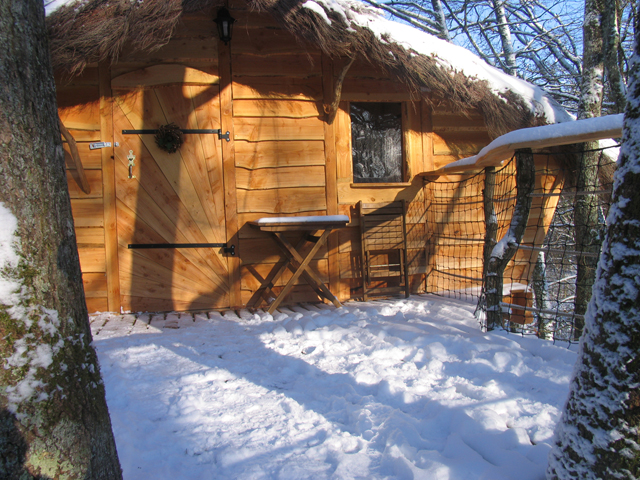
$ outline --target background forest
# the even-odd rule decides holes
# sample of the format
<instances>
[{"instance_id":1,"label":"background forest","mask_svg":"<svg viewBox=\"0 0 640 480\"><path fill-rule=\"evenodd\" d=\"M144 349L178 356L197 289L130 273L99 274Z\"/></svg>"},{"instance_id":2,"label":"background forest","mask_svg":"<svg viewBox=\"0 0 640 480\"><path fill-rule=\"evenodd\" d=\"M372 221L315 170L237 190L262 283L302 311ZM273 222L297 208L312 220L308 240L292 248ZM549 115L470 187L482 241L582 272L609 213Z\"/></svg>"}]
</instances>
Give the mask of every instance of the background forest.
<instances>
[{"instance_id":1,"label":"background forest","mask_svg":"<svg viewBox=\"0 0 640 480\"><path fill-rule=\"evenodd\" d=\"M509 74L522 78L546 89L570 112L577 114L580 108L583 76L583 53L590 49L592 45L584 45L584 40L591 41L590 35L583 36L583 24L601 24L601 28L592 29L599 54L595 65L586 65L588 69L597 68L596 75L605 86L602 105L602 114L619 113L623 111L625 88L633 39L633 20L635 16L635 4L630 0L423 0L414 1L390 0L383 2L363 1L384 9L390 16L443 39L468 48L489 63Z\"/></svg>"}]
</instances>

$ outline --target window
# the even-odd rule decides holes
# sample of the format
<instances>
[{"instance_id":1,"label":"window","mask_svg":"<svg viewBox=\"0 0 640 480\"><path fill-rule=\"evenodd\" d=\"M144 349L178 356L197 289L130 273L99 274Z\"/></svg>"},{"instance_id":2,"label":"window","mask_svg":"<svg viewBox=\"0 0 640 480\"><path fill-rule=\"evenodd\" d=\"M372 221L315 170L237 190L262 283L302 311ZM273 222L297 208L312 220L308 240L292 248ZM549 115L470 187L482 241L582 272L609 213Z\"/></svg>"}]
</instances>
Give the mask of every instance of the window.
<instances>
[{"instance_id":1,"label":"window","mask_svg":"<svg viewBox=\"0 0 640 480\"><path fill-rule=\"evenodd\" d=\"M354 183L390 183L403 181L402 117L402 104L396 103L352 102L350 106L352 145L353 177Z\"/></svg>"}]
</instances>

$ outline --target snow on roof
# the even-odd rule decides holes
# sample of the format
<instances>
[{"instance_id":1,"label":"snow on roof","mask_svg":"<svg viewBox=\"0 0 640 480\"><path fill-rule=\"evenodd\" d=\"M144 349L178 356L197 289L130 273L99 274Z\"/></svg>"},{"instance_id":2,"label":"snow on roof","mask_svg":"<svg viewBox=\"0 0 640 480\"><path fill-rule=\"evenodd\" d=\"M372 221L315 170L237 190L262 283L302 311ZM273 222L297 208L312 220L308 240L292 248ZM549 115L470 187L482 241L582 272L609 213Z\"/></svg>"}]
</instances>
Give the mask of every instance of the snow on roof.
<instances>
[{"instance_id":1,"label":"snow on roof","mask_svg":"<svg viewBox=\"0 0 640 480\"><path fill-rule=\"evenodd\" d=\"M296 34L305 36L305 28L311 29L310 37L325 44L323 48L334 50L346 47L344 41L358 40L360 44L353 47L367 56L367 36L357 35L364 29L370 31L381 46L389 46L389 66L393 67L396 55L400 49L409 54L429 59L429 63L441 68L440 76L446 77L447 73L454 79L456 72L469 79L487 82L489 90L498 97L510 92L523 99L535 115L544 115L547 123L557 123L570 121L574 118L544 90L521 79L511 76L488 64L466 49L448 42L408 25L386 19L382 10L366 5L358 0L307 0L296 5L297 11L304 10L317 17L317 22L306 23L294 14L285 22L290 30L297 30ZM100 60L106 51L117 51L118 45L111 45L115 39L107 39L101 44L94 38L85 38L81 35L72 42L68 43L68 28L76 30L79 26L73 24L73 18L67 18L63 28L56 31L59 36L52 44L52 57L59 60L53 67L62 67L72 73L82 70L88 61ZM44 0L48 17L65 5L78 10L81 6L91 6L89 0ZM269 9L276 17L285 16L289 10L276 7L276 0L246 0L262 11ZM149 36L153 26L157 29L170 28L176 18L172 13L155 20L141 19L152 23L145 35ZM420 67L412 66L404 75L414 88L420 86L415 75L420 76ZM495 131L501 133L513 125L503 117ZM133 4L141 6L168 0L130 0ZM479 106L469 104L469 100L461 97L456 101L470 108ZM188 2L192 7L207 3L183 0L183 9ZM99 8L97 4L84 13L87 18ZM335 39L341 32L349 33L353 38ZM123 35L135 35L121 25ZM92 46L78 53L79 44ZM434 84L446 88L446 83L434 80ZM146 44L152 44L156 39L151 35ZM320 24L327 25L331 28L323 32ZM170 37L165 35L158 38L161 43ZM99 20L104 17L96 13L95 17ZM214 5L219 0L208 0ZM386 62L381 57L375 61Z\"/></svg>"},{"instance_id":2,"label":"snow on roof","mask_svg":"<svg viewBox=\"0 0 640 480\"><path fill-rule=\"evenodd\" d=\"M81 0L44 0L45 12L46 16L48 16L54 12L58 9L63 6L72 4L77 2Z\"/></svg>"},{"instance_id":3,"label":"snow on roof","mask_svg":"<svg viewBox=\"0 0 640 480\"><path fill-rule=\"evenodd\" d=\"M549 123L559 123L575 120L572 116L543 89L521 79L511 76L492 66L465 48L455 45L408 25L386 19L382 11L354 0L308 0L302 6L317 13L328 23L332 23L324 10L332 11L340 16L348 24L368 28L383 42L394 43L418 54L433 57L444 68L448 68L461 73L468 77L487 81L494 93L499 94L509 91L516 93L528 102L533 113L543 113Z\"/></svg>"}]
</instances>

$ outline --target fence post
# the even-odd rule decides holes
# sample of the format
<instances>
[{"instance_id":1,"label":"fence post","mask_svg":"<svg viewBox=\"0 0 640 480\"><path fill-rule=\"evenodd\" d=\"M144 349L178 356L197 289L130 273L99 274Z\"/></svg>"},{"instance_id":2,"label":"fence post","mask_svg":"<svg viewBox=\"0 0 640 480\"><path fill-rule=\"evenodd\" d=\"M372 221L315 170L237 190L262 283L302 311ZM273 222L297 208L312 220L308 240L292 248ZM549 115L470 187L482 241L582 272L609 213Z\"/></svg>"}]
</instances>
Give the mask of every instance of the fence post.
<instances>
[{"instance_id":1,"label":"fence post","mask_svg":"<svg viewBox=\"0 0 640 480\"><path fill-rule=\"evenodd\" d=\"M484 171L485 175L483 195L483 200L485 224L485 235L483 249L483 273L484 289L483 293L485 298L480 300L487 306L488 299L486 277L487 279L489 261L491 253L497 242L497 237L498 223L494 205L495 185L495 166L486 167ZM487 328L492 329L496 321L496 315L487 309ZM492 304L495 303L495 299L491 299Z\"/></svg>"},{"instance_id":2,"label":"fence post","mask_svg":"<svg viewBox=\"0 0 640 480\"><path fill-rule=\"evenodd\" d=\"M485 237L483 251L483 279L486 275L486 271L490 255L497 242L497 237L498 223L495 211L494 204L495 178L495 167L487 167L484 169L485 177L483 195L485 226Z\"/></svg>"},{"instance_id":3,"label":"fence post","mask_svg":"<svg viewBox=\"0 0 640 480\"><path fill-rule=\"evenodd\" d=\"M516 150L516 185L517 193L516 202L509 228L506 234L499 242L495 243L489 254L485 251L484 279L485 289L485 296L487 311L487 330L492 330L502 324L502 315L501 304L503 296L503 278L505 268L514 255L523 237L527 224L532 202L532 195L535 184L535 168L533 155L531 149ZM487 227L487 237L485 237L485 250L490 243L488 237L490 231ZM487 201L485 197L485 214L486 216Z\"/></svg>"}]
</instances>

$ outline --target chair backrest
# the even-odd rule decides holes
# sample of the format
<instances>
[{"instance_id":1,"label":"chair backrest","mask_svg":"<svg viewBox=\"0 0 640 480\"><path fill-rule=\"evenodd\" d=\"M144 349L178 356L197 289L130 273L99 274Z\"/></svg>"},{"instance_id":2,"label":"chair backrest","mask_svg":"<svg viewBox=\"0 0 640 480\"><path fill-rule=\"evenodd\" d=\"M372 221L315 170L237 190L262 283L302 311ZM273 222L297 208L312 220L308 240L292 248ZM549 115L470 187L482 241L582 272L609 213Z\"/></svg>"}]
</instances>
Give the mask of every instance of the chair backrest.
<instances>
[{"instance_id":1,"label":"chair backrest","mask_svg":"<svg viewBox=\"0 0 640 480\"><path fill-rule=\"evenodd\" d=\"M405 215L405 202L402 200L388 203L367 203L359 202L359 209L363 247L364 251L369 251L402 249L406 249L406 234L404 217Z\"/></svg>"}]
</instances>

